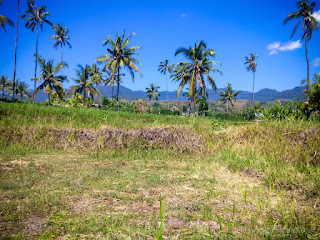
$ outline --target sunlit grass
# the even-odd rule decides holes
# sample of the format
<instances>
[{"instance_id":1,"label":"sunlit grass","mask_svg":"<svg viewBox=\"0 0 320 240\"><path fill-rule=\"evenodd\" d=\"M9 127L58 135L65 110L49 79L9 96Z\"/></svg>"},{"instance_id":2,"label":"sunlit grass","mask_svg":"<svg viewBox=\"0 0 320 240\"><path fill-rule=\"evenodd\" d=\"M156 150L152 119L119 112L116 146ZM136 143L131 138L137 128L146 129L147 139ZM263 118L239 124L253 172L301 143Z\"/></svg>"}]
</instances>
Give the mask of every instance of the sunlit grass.
<instances>
[{"instance_id":1,"label":"sunlit grass","mask_svg":"<svg viewBox=\"0 0 320 240\"><path fill-rule=\"evenodd\" d=\"M1 117L0 121L2 129L18 129L22 127L31 127L43 134L43 141L47 141L47 135L41 130L51 126L60 127L98 130L103 127L114 127L126 129L171 126L187 126L206 141L205 149L201 152L193 151L184 153L162 148L147 148L142 144L134 144L125 148L98 149L94 150L78 149L71 151L63 151L53 145L44 148L40 141L35 145L10 141L6 135L6 142L0 142L0 207L1 237L14 238L115 239L153 239L160 236L171 239L319 239L320 223L319 198L320 194L319 127L317 123L302 121L222 122L203 117L186 118L177 116L143 115L105 111L97 109L71 108L25 104L0 104ZM165 203L165 211L160 209L160 195Z\"/></svg>"}]
</instances>

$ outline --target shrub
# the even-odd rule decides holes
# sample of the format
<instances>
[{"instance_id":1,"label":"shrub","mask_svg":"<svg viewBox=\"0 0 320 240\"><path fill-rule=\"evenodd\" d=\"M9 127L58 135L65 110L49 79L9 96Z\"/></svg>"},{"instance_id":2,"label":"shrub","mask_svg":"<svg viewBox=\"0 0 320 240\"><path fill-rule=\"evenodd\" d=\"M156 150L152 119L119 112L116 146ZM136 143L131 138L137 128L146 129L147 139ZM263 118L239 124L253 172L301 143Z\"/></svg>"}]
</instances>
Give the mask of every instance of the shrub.
<instances>
[{"instance_id":1,"label":"shrub","mask_svg":"<svg viewBox=\"0 0 320 240\"><path fill-rule=\"evenodd\" d=\"M179 110L174 110L172 113L172 115L182 115L182 112Z\"/></svg>"},{"instance_id":2,"label":"shrub","mask_svg":"<svg viewBox=\"0 0 320 240\"><path fill-rule=\"evenodd\" d=\"M134 108L136 113L145 113L147 112L147 108L146 103L144 100L140 99L138 99L134 104Z\"/></svg>"},{"instance_id":3,"label":"shrub","mask_svg":"<svg viewBox=\"0 0 320 240\"><path fill-rule=\"evenodd\" d=\"M164 108L161 108L160 110L160 114L165 115L172 115L172 111L168 109Z\"/></svg>"},{"instance_id":4,"label":"shrub","mask_svg":"<svg viewBox=\"0 0 320 240\"><path fill-rule=\"evenodd\" d=\"M212 122L211 126L213 130L221 130L225 128L226 128L226 126L225 122L221 122L215 119L213 119Z\"/></svg>"},{"instance_id":5,"label":"shrub","mask_svg":"<svg viewBox=\"0 0 320 240\"><path fill-rule=\"evenodd\" d=\"M241 114L241 115L243 118L243 119L247 120L251 120L255 119L255 110L251 108L248 108L244 110L243 111Z\"/></svg>"},{"instance_id":6,"label":"shrub","mask_svg":"<svg viewBox=\"0 0 320 240\"><path fill-rule=\"evenodd\" d=\"M278 103L274 105L268 109L264 111L264 114L266 118L268 118L280 120L288 118L294 116L292 106L291 108L291 103L286 104L281 106L281 104L279 101Z\"/></svg>"},{"instance_id":7,"label":"shrub","mask_svg":"<svg viewBox=\"0 0 320 240\"><path fill-rule=\"evenodd\" d=\"M198 107L198 111L200 115L205 114L203 113L209 109L208 107L208 104L206 100L207 99L199 98L197 101L198 105L199 103Z\"/></svg>"}]
</instances>

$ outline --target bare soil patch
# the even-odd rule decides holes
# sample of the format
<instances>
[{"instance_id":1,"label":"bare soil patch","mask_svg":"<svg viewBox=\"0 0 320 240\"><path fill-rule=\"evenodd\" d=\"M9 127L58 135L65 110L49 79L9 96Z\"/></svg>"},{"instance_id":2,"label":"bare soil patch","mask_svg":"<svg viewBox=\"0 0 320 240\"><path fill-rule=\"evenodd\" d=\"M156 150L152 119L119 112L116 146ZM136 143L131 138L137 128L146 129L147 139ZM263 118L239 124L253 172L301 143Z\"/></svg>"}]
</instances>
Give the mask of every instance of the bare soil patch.
<instances>
[{"instance_id":1,"label":"bare soil patch","mask_svg":"<svg viewBox=\"0 0 320 240\"><path fill-rule=\"evenodd\" d=\"M46 223L49 219L49 217L41 217L33 215L34 216L29 217L29 218L22 221L25 228L25 235L27 236L31 236L33 237L41 232L43 228L45 221Z\"/></svg>"}]
</instances>

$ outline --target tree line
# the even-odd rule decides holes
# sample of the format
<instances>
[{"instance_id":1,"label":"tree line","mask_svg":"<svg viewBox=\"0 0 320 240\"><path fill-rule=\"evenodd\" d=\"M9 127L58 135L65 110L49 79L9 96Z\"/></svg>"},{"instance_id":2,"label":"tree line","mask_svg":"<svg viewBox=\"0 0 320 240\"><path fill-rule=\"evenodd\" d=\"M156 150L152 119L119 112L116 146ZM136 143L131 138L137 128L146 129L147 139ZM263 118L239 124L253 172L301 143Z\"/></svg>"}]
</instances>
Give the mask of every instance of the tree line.
<instances>
[{"instance_id":1,"label":"tree line","mask_svg":"<svg viewBox=\"0 0 320 240\"><path fill-rule=\"evenodd\" d=\"M62 85L68 79L63 74L63 69L69 65L63 61L63 46L71 46L70 42L69 29L61 24L54 24L46 18L52 14L46 10L46 6L36 6L34 0L27 0L27 10L21 17L25 22L25 27L36 33L35 65L34 86L32 96L34 102L36 93L42 90L48 94L49 103L51 94L61 97L66 95ZM76 70L77 77L71 79L76 83L70 89L67 95L78 94L82 95L83 106L86 106L87 97L92 98L99 95L101 91L96 87L101 84L112 86L117 85L117 108L119 112L119 94L121 82L121 78L125 75L124 70L130 75L133 81L136 73L140 73L140 63L136 58L141 46L129 46L134 33L127 35L123 34L117 34L114 40L109 34L107 39L103 41L103 45L107 47L107 53L96 58L96 62L103 65L101 71L97 64L83 66L79 65ZM187 48L181 47L176 50L175 55L183 55L186 60L169 65L168 59L160 63L157 70L165 75L168 107L169 109L168 90L168 72L173 82L180 84L176 92L177 98L183 89L187 87L190 106L190 110L197 102L199 98L205 100L209 99L209 89L218 90L212 74L216 73L223 74L216 66L220 63L214 60L216 52L208 47L203 40ZM319 75L315 74L315 83L310 82L310 72L307 43L311 39L313 31L319 28L318 23L313 15L316 3L302 0L296 3L298 11L290 13L284 20L283 25L293 20L297 20L290 38L294 36L300 25L300 39L305 41L305 46L307 66L307 76L306 80L308 100L312 101L318 88ZM43 31L44 25L49 25L55 32L50 39L55 40L54 48L60 47L61 55L61 61L55 65L53 60L45 60L38 52L38 42L39 30ZM16 79L16 60L18 29L20 14L20 2L18 2L16 29L14 74L12 82L5 76L1 76L1 84L2 96L7 89L14 101L16 95L30 97L30 91L27 84ZM246 70L253 72L252 99L252 108L254 105L254 97L255 77L258 55L251 53L245 57ZM220 91L220 101L233 105L233 101L240 91L233 91L230 82L224 91ZM159 99L158 86L152 84L146 90L149 99ZM4 16L0 15L0 24L6 32L6 25L14 26L13 21ZM37 77L37 69L40 64L40 75ZM37 80L41 84L36 86Z\"/></svg>"}]
</instances>

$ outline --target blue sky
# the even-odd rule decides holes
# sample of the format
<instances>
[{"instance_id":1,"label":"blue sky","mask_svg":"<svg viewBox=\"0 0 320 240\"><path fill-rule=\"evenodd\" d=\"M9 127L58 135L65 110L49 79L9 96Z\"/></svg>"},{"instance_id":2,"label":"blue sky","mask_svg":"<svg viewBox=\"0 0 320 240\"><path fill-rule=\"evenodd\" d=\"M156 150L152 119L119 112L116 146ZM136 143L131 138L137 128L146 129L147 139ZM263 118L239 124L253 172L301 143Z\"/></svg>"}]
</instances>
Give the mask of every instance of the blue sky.
<instances>
[{"instance_id":1,"label":"blue sky","mask_svg":"<svg viewBox=\"0 0 320 240\"><path fill-rule=\"evenodd\" d=\"M46 5L51 14L48 19L55 24L60 23L69 28L70 41L72 48L64 47L64 60L69 64L69 68L63 72L70 78L75 77L75 69L78 64L91 64L95 62L96 57L106 53L106 47L102 46L102 42L109 34L113 37L124 30L128 33L134 32L135 36L131 42L131 46L141 46L140 54L136 57L142 64L141 70L143 77L137 74L134 83L127 73L123 85L134 90L144 90L151 82L159 86L161 90L165 90L165 77L157 71L160 62L168 59L170 64L183 60L182 56L175 57L174 52L179 47L188 47L201 40L205 41L209 48L213 48L216 52L215 60L221 62L220 68L223 72L222 76L212 74L219 88L231 83L234 89L252 91L252 73L246 71L244 63L245 56L252 52L259 54L256 78L256 91L265 88L284 90L299 86L300 80L306 78L306 65L304 44L299 43L299 33L290 41L290 37L294 22L284 26L282 21L291 11L296 11L295 0L277 0L259 1L255 0L203 1L120 1L94 0L90 2L82 0L75 1L55 0L35 0L36 5ZM24 27L25 19L20 19L19 30L17 64L17 77L33 86L30 80L34 74L35 33ZM14 50L15 28L7 26L7 32L0 30L0 73L12 78L14 65ZM60 51L53 48L54 40L48 40L54 31L47 25L43 32L39 32L39 54L46 59L56 58L56 62L60 61ZM311 75L320 71L320 31L316 31L308 44ZM4 15L16 22L17 0L5 0L0 7L0 15ZM26 11L26 0L20 0L21 15ZM169 81L169 90L173 91L177 90L177 84ZM316 12L320 9L320 2L316 1ZM64 87L72 85L74 81L70 80ZM320 20L320 11L316 16Z\"/></svg>"}]
</instances>

